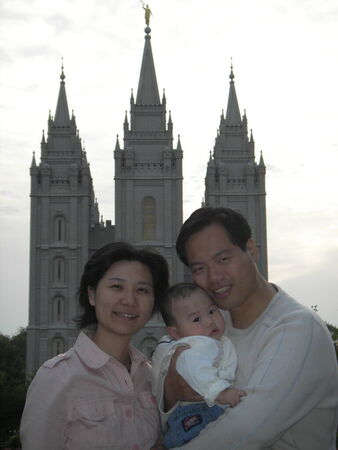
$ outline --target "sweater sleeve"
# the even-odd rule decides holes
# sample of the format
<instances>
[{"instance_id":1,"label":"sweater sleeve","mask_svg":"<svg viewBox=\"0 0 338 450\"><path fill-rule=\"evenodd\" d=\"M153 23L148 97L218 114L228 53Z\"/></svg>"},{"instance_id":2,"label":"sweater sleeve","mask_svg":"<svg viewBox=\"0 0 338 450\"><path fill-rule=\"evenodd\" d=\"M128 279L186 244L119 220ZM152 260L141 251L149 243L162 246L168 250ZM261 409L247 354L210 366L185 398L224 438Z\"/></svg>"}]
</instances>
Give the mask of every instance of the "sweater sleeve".
<instances>
[{"instance_id":1,"label":"sweater sleeve","mask_svg":"<svg viewBox=\"0 0 338 450\"><path fill-rule=\"evenodd\" d=\"M217 421L212 423L200 433L198 437L183 447L185 449L204 450L205 448L235 450L258 450L272 446L285 432L307 416L326 399L332 398L332 404L326 406L333 409L337 404L337 365L329 338L322 325L309 314L294 313L290 317L286 317L266 333L251 377L247 386L240 386L247 391L247 397L233 409L228 409ZM294 448L320 449L331 448L329 443L330 437L322 428L321 432L317 430L316 443L308 446L299 441L294 443ZM335 428L333 413L325 430ZM307 425L305 434L311 435L310 421ZM317 427L318 415L313 422L313 428ZM303 439L294 432L294 440Z\"/></svg>"},{"instance_id":2,"label":"sweater sleeve","mask_svg":"<svg viewBox=\"0 0 338 450\"><path fill-rule=\"evenodd\" d=\"M37 373L28 390L20 427L20 434L23 450L30 450L44 449L53 450L60 450L64 448L65 435L64 434L67 418L66 409L66 398L63 381L64 377L57 366L53 368L42 366Z\"/></svg>"},{"instance_id":3,"label":"sweater sleeve","mask_svg":"<svg viewBox=\"0 0 338 450\"><path fill-rule=\"evenodd\" d=\"M176 348L175 343L169 336L163 336L158 343L152 356L152 390L153 394L156 398L158 404L161 404L163 387L163 380L167 373L170 362L171 357L174 352Z\"/></svg>"}]
</instances>

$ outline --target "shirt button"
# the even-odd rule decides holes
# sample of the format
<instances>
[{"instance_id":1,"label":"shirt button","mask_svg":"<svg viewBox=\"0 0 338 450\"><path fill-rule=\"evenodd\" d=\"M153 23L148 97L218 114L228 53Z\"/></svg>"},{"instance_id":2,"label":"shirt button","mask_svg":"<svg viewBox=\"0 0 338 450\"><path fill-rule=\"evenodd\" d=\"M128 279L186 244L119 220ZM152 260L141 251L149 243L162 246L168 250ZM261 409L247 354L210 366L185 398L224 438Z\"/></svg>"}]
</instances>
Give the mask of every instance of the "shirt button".
<instances>
[{"instance_id":1,"label":"shirt button","mask_svg":"<svg viewBox=\"0 0 338 450\"><path fill-rule=\"evenodd\" d=\"M133 415L133 411L131 409L127 409L125 412L125 414L126 418L131 419Z\"/></svg>"}]
</instances>

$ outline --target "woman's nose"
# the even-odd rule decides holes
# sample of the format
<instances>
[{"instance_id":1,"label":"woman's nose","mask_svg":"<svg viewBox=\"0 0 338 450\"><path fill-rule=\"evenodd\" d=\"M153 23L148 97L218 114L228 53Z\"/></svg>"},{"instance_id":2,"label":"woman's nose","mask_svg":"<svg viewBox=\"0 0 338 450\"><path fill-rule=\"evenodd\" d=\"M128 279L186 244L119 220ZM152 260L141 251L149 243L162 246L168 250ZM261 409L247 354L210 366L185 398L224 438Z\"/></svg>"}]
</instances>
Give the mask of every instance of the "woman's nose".
<instances>
[{"instance_id":1,"label":"woman's nose","mask_svg":"<svg viewBox=\"0 0 338 450\"><path fill-rule=\"evenodd\" d=\"M121 299L121 303L126 304L134 304L135 302L136 301L134 292L131 290L125 290L122 294Z\"/></svg>"}]
</instances>

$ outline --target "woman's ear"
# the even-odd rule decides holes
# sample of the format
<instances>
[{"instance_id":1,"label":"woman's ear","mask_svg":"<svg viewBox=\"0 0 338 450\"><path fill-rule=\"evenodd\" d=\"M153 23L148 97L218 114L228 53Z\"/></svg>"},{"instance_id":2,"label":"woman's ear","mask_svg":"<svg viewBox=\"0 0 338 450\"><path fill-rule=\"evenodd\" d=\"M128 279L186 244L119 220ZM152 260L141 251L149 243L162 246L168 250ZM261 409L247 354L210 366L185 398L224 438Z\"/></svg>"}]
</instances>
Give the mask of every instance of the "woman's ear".
<instances>
[{"instance_id":1,"label":"woman's ear","mask_svg":"<svg viewBox=\"0 0 338 450\"><path fill-rule=\"evenodd\" d=\"M87 289L88 295L88 297L90 305L95 306L95 293L94 289L90 286L89 285Z\"/></svg>"},{"instance_id":2,"label":"woman's ear","mask_svg":"<svg viewBox=\"0 0 338 450\"><path fill-rule=\"evenodd\" d=\"M167 329L168 334L175 340L177 340L181 338L179 334L178 330L176 326L168 326Z\"/></svg>"}]
</instances>

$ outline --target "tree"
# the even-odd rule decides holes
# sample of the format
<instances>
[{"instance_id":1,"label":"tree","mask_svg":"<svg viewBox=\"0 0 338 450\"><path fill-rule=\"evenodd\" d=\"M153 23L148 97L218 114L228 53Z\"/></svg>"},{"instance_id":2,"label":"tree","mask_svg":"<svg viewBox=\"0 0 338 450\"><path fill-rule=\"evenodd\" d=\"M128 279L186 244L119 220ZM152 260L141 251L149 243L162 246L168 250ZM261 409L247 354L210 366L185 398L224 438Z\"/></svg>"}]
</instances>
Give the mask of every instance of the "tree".
<instances>
[{"instance_id":1,"label":"tree","mask_svg":"<svg viewBox=\"0 0 338 450\"><path fill-rule=\"evenodd\" d=\"M330 324L327 324L327 328L328 328L331 334L332 339L335 347L337 358L337 362L338 360L338 328Z\"/></svg>"},{"instance_id":2,"label":"tree","mask_svg":"<svg viewBox=\"0 0 338 450\"><path fill-rule=\"evenodd\" d=\"M18 432L22 413L24 406L27 387L25 376L26 344L26 329L21 327L14 336L10 337L0 334L0 402L1 406L0 411L0 441L5 442L9 442Z\"/></svg>"}]
</instances>

